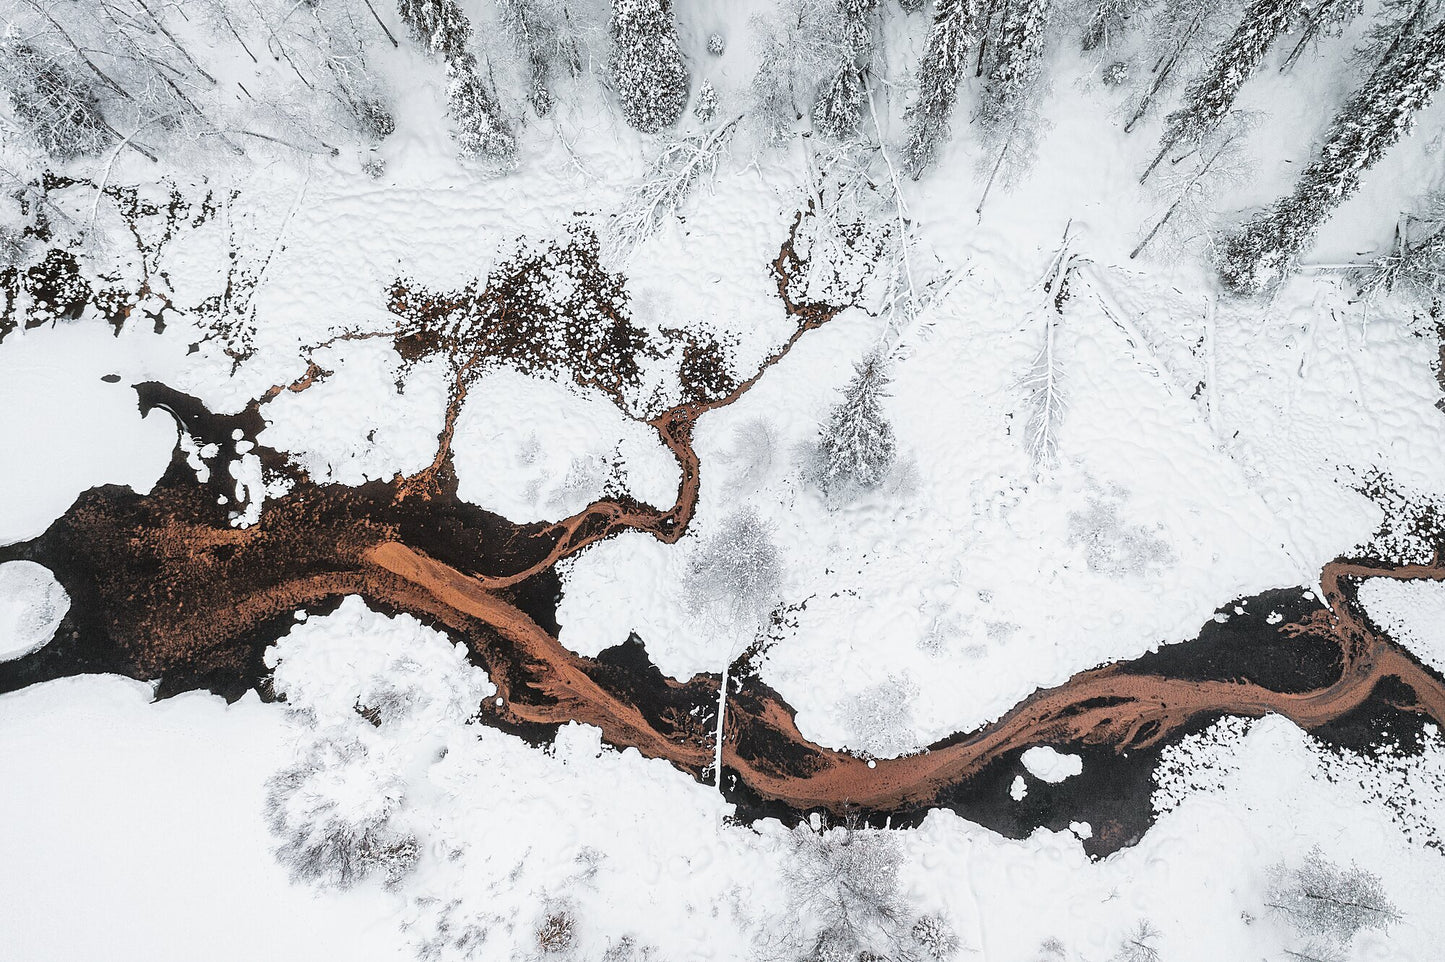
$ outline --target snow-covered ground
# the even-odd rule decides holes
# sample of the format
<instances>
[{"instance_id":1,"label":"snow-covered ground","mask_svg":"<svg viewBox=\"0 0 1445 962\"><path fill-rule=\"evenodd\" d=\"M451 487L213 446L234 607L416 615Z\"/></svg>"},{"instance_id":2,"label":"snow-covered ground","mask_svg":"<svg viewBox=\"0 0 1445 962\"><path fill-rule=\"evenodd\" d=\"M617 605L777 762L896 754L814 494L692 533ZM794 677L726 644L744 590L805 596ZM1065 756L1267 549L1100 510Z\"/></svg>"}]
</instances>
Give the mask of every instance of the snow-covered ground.
<instances>
[{"instance_id":1,"label":"snow-covered ground","mask_svg":"<svg viewBox=\"0 0 1445 962\"><path fill-rule=\"evenodd\" d=\"M752 640L756 626L698 604L688 574L745 505L758 516L781 562L767 605L789 605L794 624L767 654L760 676L797 709L801 732L822 744L891 757L995 719L1035 689L1193 635L1223 604L1274 587L1313 584L1321 564L1370 539L1382 514L1359 487L1378 474L1422 495L1445 495L1445 419L1437 409L1439 340L1431 321L1390 300L1362 303L1338 275L1304 272L1266 300L1222 299L1201 252L1159 245L1135 261L1128 253L1168 202L1136 182L1158 145L1157 115L1126 138L1119 131L1123 92L1103 86L1071 38L1050 51L1044 130L1034 168L977 212L984 160L963 119L934 172L904 186L920 283L955 271L944 293L902 331L856 307L808 335L741 400L697 422L703 489L692 531L672 547L633 532L597 544L562 566L561 643L589 655L638 634L664 674L716 673ZM743 959L762 953L787 925L788 831L773 821L734 827L718 794L659 761L601 748L597 730L570 725L547 751L468 722L463 711L373 729L355 714L371 677L416 676L420 701L485 688L437 633L348 600L337 613L300 623L272 652L290 706L193 694L153 704L149 687L111 677L69 678L0 697L0 959L409 959L430 945L441 958L528 959L549 914L576 918L575 957L598 959L628 936L663 959ZM378 43L374 58L396 100L397 131L374 150L386 172L369 178L356 151L169 170L184 193L227 195L225 217L176 235L162 260L179 305L216 291L235 237L241 260L261 274L243 360L193 318L173 314L163 333L131 321L116 335L95 317L9 333L0 353L0 545L36 537L88 487L113 483L146 492L168 465L178 430L164 410L140 416L131 384L158 379L228 413L319 363L329 378L267 404L260 442L289 453L315 480L351 484L415 471L432 461L450 387L441 362L406 366L385 338L331 341L340 333L390 330L386 287L400 276L437 290L460 289L524 246L546 244L579 220L603 229L643 172L656 142L632 133L595 79L568 80L553 116L521 129L518 169L494 178L458 161L446 128L442 68L411 46ZM946 914L971 959L1109 959L1145 918L1167 962L1283 957L1295 936L1264 904L1269 867L1319 847L1380 876L1404 921L1358 937L1348 958L1428 962L1445 940L1439 894L1445 817L1445 747L1436 733L1420 757L1363 759L1326 752L1284 720L1223 724L1169 752L1156 802L1161 818L1138 845L1095 863L1082 854L1090 826L1009 841L943 811L902 834L902 889L919 911ZM624 271L635 323L651 332L680 327L729 343L732 371L746 377L791 331L769 268L804 197L812 147L768 151L746 132L683 211L613 269ZM557 520L616 484L646 504L672 504L679 470L652 430L599 392L498 367L471 386L453 441L460 497L518 522ZM373 877L342 893L290 881L265 815L268 778L322 750L343 728L363 790L389 797L423 847L416 876L392 890ZM1340 66L1360 24L1285 75L1268 66L1245 89L1241 106L1264 115L1248 141L1249 173L1212 204L1226 221L1285 192L1356 75ZM885 412L897 435L898 462L885 484L846 504L829 503L808 476L809 453L855 364L881 343L894 353ZM1308 260L1327 264L1386 249L1399 213L1440 182L1442 103L1430 108L1325 227ZM1039 472L1024 449L1025 377L1044 340L1047 305L1037 286L1067 231L1080 264L1055 343L1068 401L1056 467ZM743 110L754 67L746 23L766 3L677 5L688 61L719 89L722 116ZM1442 587L1371 580L1360 594L1373 619L1425 663L1445 672ZM66 607L51 581L10 565L0 568L0 658L44 645ZM927 22L890 6L886 56L900 78L918 61ZM1074 757L1025 755L1028 774L1050 781L1071 776ZM121 152L109 176L117 184L157 178L144 158ZM885 140L903 136L902 92L880 105ZM37 158L6 142L6 167L34 170ZM55 200L94 223L90 192ZM702 52L712 31L729 41L721 59ZM485 31L491 6L465 4Z\"/></svg>"}]
</instances>

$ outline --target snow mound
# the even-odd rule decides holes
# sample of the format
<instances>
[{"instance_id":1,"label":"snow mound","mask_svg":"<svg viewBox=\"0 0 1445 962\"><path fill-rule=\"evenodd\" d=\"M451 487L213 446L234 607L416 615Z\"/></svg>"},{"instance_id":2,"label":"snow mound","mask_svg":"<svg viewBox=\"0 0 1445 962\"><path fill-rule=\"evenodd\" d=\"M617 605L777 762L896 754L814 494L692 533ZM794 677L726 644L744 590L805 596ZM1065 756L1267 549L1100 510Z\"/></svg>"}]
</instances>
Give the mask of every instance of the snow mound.
<instances>
[{"instance_id":1,"label":"snow mound","mask_svg":"<svg viewBox=\"0 0 1445 962\"><path fill-rule=\"evenodd\" d=\"M1079 755L1062 753L1048 746L1036 746L1025 751L1021 758L1022 763L1029 773L1043 781L1050 783L1057 783L1082 772L1082 759Z\"/></svg>"},{"instance_id":2,"label":"snow mound","mask_svg":"<svg viewBox=\"0 0 1445 962\"><path fill-rule=\"evenodd\" d=\"M50 571L42 565L27 561L12 561L0 565L0 660L14 659L38 650L50 641L70 606L70 598Z\"/></svg>"},{"instance_id":3,"label":"snow mound","mask_svg":"<svg viewBox=\"0 0 1445 962\"><path fill-rule=\"evenodd\" d=\"M1405 582L1381 578L1364 580L1357 596L1371 618L1401 644L1426 663L1440 671L1445 671L1445 583L1420 581Z\"/></svg>"},{"instance_id":4,"label":"snow mound","mask_svg":"<svg viewBox=\"0 0 1445 962\"><path fill-rule=\"evenodd\" d=\"M496 693L485 672L468 663L465 647L408 615L388 617L371 610L356 595L346 598L334 613L301 622L266 652L266 665L273 669L276 692L286 695L289 706L314 712L321 724L350 720L358 712L369 713L376 722L406 718L408 728L422 729L462 721L475 713L482 698Z\"/></svg>"}]
</instances>

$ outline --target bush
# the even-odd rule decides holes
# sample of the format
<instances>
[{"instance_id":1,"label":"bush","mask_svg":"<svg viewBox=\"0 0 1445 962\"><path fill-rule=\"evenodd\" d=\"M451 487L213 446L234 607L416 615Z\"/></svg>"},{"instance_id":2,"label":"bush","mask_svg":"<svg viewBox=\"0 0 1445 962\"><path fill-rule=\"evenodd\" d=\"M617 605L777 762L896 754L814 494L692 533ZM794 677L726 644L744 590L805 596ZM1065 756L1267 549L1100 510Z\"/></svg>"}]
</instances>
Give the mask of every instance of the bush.
<instances>
[{"instance_id":1,"label":"bush","mask_svg":"<svg viewBox=\"0 0 1445 962\"><path fill-rule=\"evenodd\" d=\"M750 508L744 508L727 517L718 533L700 544L690 559L685 583L686 603L693 612L709 610L741 625L761 621L776 601L782 574L781 560L772 540L770 527Z\"/></svg>"},{"instance_id":2,"label":"bush","mask_svg":"<svg viewBox=\"0 0 1445 962\"><path fill-rule=\"evenodd\" d=\"M396 780L380 776L366 765L365 748L357 741L324 739L315 744L305 760L272 776L267 783L266 816L270 831L282 841L276 851L277 860L288 867L293 880L347 889L370 877L380 877L387 886L394 886L414 870L420 853L416 837L393 826L392 817L401 800Z\"/></svg>"},{"instance_id":3,"label":"bush","mask_svg":"<svg viewBox=\"0 0 1445 962\"><path fill-rule=\"evenodd\" d=\"M1318 938L1328 944L1346 946L1360 930L1387 927L1401 918L1398 911L1386 895L1379 877L1354 865L1345 870L1329 861L1317 846L1295 867L1282 862L1271 870L1272 880L1266 900L1269 907L1282 914L1300 933Z\"/></svg>"}]
</instances>

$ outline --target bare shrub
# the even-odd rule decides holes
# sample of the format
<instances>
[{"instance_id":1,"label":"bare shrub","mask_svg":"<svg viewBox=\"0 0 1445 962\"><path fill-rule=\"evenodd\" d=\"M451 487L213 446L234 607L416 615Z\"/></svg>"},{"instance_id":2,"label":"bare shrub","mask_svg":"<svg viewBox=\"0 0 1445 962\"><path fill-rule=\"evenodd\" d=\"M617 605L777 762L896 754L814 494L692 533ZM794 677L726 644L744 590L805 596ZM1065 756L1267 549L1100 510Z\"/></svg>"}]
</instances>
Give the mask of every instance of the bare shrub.
<instances>
[{"instance_id":1,"label":"bare shrub","mask_svg":"<svg viewBox=\"0 0 1445 962\"><path fill-rule=\"evenodd\" d=\"M395 885L413 871L420 853L416 837L392 824L402 796L396 779L381 776L365 764L366 751L360 742L348 739L323 739L317 742L304 760L268 778L265 812L269 830L282 841L275 853L279 861L288 868L293 880L346 889L370 877L380 877L387 886Z\"/></svg>"},{"instance_id":2,"label":"bare shrub","mask_svg":"<svg viewBox=\"0 0 1445 962\"><path fill-rule=\"evenodd\" d=\"M1112 958L1112 962L1159 962L1160 955L1155 945L1160 933L1147 919L1142 919L1138 923L1122 941L1119 948Z\"/></svg>"},{"instance_id":3,"label":"bare shrub","mask_svg":"<svg viewBox=\"0 0 1445 962\"><path fill-rule=\"evenodd\" d=\"M882 681L866 689L848 701L843 710L845 720L852 734L848 742L850 748L876 757L894 757L916 748L911 702L919 690L906 677L891 675Z\"/></svg>"},{"instance_id":4,"label":"bare shrub","mask_svg":"<svg viewBox=\"0 0 1445 962\"><path fill-rule=\"evenodd\" d=\"M1114 577L1151 573L1171 565L1176 559L1169 544L1161 535L1160 526L1133 525L1126 523L1118 514L1124 492L1116 489L1108 493L1090 497L1087 510L1069 513L1068 519L1070 543L1083 545L1088 570Z\"/></svg>"},{"instance_id":5,"label":"bare shrub","mask_svg":"<svg viewBox=\"0 0 1445 962\"><path fill-rule=\"evenodd\" d=\"M777 434L771 424L763 418L752 418L735 428L730 455L734 470L733 485L740 491L751 491L761 486L773 471L777 462Z\"/></svg>"},{"instance_id":6,"label":"bare shrub","mask_svg":"<svg viewBox=\"0 0 1445 962\"><path fill-rule=\"evenodd\" d=\"M1355 865L1343 868L1328 860L1317 846L1298 864L1279 863L1271 871L1272 881L1266 897L1267 905L1284 916L1300 933L1320 939L1327 946L1347 946L1358 932L1367 929L1384 929L1401 918L1399 912L1387 896L1379 877Z\"/></svg>"},{"instance_id":7,"label":"bare shrub","mask_svg":"<svg viewBox=\"0 0 1445 962\"><path fill-rule=\"evenodd\" d=\"M813 922L812 957L819 960L855 959L866 952L884 956L901 941L907 907L897 889L902 856L897 837L881 831L845 827L815 831L802 824L793 831L793 851L787 879L792 896Z\"/></svg>"},{"instance_id":8,"label":"bare shrub","mask_svg":"<svg viewBox=\"0 0 1445 962\"><path fill-rule=\"evenodd\" d=\"M565 910L557 910L547 913L535 934L538 945L544 953L557 954L568 951L572 947L575 937L575 920L572 914Z\"/></svg>"}]
</instances>

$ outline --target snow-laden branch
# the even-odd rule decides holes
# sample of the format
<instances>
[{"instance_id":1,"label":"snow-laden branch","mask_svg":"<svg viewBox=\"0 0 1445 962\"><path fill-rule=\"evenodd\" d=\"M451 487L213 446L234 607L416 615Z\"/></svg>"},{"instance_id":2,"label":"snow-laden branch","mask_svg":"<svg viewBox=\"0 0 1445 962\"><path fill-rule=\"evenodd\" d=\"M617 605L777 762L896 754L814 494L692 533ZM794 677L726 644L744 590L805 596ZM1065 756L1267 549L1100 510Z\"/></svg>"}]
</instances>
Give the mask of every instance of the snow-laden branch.
<instances>
[{"instance_id":1,"label":"snow-laden branch","mask_svg":"<svg viewBox=\"0 0 1445 962\"><path fill-rule=\"evenodd\" d=\"M742 117L738 115L707 131L666 142L642 181L633 191L627 202L613 217L606 246L610 255L626 260L671 217L675 215L700 180L712 177Z\"/></svg>"}]
</instances>

